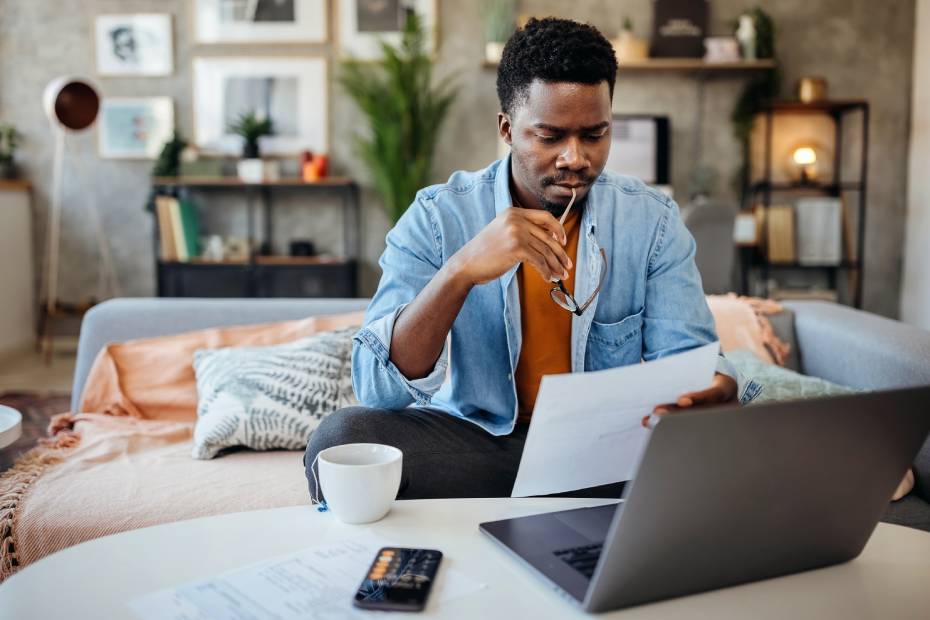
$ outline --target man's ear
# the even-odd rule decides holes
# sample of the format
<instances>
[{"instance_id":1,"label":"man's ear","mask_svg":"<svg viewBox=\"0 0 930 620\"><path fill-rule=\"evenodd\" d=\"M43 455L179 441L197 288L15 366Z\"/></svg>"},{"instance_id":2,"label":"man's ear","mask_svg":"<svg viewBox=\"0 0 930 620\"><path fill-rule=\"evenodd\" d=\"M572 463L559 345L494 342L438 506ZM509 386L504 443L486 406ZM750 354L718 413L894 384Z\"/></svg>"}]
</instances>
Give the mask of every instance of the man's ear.
<instances>
[{"instance_id":1,"label":"man's ear","mask_svg":"<svg viewBox=\"0 0 930 620\"><path fill-rule=\"evenodd\" d=\"M498 117L499 134L500 136L508 146L512 146L512 124L508 115L503 112L499 112Z\"/></svg>"}]
</instances>

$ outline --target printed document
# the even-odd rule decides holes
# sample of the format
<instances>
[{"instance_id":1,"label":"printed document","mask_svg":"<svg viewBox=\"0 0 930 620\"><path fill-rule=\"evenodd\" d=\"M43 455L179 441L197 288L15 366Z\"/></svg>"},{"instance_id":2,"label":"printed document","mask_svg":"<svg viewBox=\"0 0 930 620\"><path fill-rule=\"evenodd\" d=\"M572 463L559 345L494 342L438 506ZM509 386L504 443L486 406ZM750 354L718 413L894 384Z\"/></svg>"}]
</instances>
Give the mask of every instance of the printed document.
<instances>
[{"instance_id":1,"label":"printed document","mask_svg":"<svg viewBox=\"0 0 930 620\"><path fill-rule=\"evenodd\" d=\"M376 554L383 546L395 546L370 533L335 543L306 549L241 568L231 570L216 576L152 593L132 600L129 604L136 616L144 620L166 619L177 620L272 620L372 619L373 613L353 608L351 600ZM436 605L481 590L484 585L447 566L448 558L444 558L426 608L434 610Z\"/></svg>"},{"instance_id":2,"label":"printed document","mask_svg":"<svg viewBox=\"0 0 930 620\"><path fill-rule=\"evenodd\" d=\"M518 497L552 494L632 479L651 431L641 425L642 418L649 415L657 405L674 402L683 394L706 389L712 382L717 363L719 343L715 343L654 361L601 371L543 376L512 495Z\"/></svg>"}]
</instances>

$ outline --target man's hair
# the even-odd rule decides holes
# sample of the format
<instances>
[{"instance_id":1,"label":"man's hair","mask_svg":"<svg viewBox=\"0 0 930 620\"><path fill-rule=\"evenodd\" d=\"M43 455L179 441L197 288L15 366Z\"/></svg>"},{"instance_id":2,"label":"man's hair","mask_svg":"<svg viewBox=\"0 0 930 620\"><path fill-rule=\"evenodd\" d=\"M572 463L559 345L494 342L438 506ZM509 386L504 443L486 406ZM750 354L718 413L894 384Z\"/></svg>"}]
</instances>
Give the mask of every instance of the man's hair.
<instances>
[{"instance_id":1,"label":"man's hair","mask_svg":"<svg viewBox=\"0 0 930 620\"><path fill-rule=\"evenodd\" d=\"M506 43L497 74L497 89L502 111L508 114L526 98L530 84L536 79L549 82L567 82L593 84L606 80L612 99L617 70L617 61L612 45L595 27L569 20L549 17L542 19L531 18L523 28L516 31Z\"/></svg>"}]
</instances>

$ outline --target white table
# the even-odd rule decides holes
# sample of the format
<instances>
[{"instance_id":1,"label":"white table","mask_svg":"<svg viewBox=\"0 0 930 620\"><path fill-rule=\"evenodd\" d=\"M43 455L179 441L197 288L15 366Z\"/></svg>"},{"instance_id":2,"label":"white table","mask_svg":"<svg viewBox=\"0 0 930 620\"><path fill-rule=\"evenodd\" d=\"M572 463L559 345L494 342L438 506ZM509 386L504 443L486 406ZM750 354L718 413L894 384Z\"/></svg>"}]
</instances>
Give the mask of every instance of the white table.
<instances>
[{"instance_id":1,"label":"white table","mask_svg":"<svg viewBox=\"0 0 930 620\"><path fill-rule=\"evenodd\" d=\"M0 449L7 447L17 441L20 437L22 433L22 416L20 412L10 407L0 405Z\"/></svg>"},{"instance_id":2,"label":"white table","mask_svg":"<svg viewBox=\"0 0 930 620\"><path fill-rule=\"evenodd\" d=\"M0 585L0 618L38 618L101 619L132 618L126 602L137 596L306 547L354 537L367 529L403 545L440 548L445 554L445 562L488 586L476 594L456 599L441 606L432 605L420 616L451 618L505 618L509 620L590 617L575 609L535 576L478 531L478 522L555 510L603 504L609 500L543 499L408 500L397 502L387 518L370 526L347 526L309 506L230 514L163 525L101 538L62 551L29 566ZM717 620L728 618L930 618L930 533L881 523L860 557L842 565L596 616L600 618L702 618ZM389 616L373 613L374 620ZM358 568L360 579L367 566ZM398 614L407 620L418 616Z\"/></svg>"}]
</instances>

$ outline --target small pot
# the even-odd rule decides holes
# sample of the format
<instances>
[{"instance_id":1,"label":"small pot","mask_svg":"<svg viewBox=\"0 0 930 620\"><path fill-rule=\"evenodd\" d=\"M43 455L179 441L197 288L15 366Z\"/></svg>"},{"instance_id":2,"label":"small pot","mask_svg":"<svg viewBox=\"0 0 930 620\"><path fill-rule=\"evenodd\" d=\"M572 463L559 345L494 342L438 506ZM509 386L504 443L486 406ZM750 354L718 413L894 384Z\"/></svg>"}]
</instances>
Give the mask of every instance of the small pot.
<instances>
[{"instance_id":1,"label":"small pot","mask_svg":"<svg viewBox=\"0 0 930 620\"><path fill-rule=\"evenodd\" d=\"M485 51L486 61L493 63L499 63L502 57L503 51L505 44L504 42L498 42L490 41L486 43Z\"/></svg>"},{"instance_id":2,"label":"small pot","mask_svg":"<svg viewBox=\"0 0 930 620\"><path fill-rule=\"evenodd\" d=\"M15 162L11 160L0 160L0 179L17 179L17 170Z\"/></svg>"},{"instance_id":3,"label":"small pot","mask_svg":"<svg viewBox=\"0 0 930 620\"><path fill-rule=\"evenodd\" d=\"M243 147L243 159L256 159L260 158L260 153L259 146L257 142L252 143L246 142Z\"/></svg>"}]
</instances>

